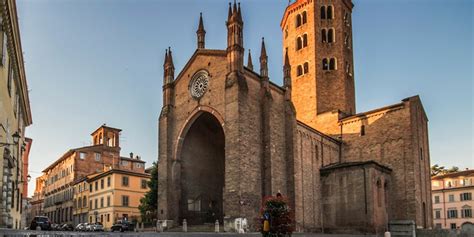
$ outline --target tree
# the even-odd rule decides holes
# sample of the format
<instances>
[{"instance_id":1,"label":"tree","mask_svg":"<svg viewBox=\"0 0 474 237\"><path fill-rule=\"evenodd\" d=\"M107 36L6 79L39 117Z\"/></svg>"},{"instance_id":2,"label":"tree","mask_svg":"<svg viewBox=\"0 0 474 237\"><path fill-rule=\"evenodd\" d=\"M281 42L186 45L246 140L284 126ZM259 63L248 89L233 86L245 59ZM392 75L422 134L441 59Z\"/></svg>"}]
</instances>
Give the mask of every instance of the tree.
<instances>
[{"instance_id":1,"label":"tree","mask_svg":"<svg viewBox=\"0 0 474 237\"><path fill-rule=\"evenodd\" d=\"M158 190L158 166L157 162L153 162L153 164L150 174L151 172L151 179L147 183L149 190L145 195L144 197L140 199L140 203L139 208L142 218L142 221L147 222L152 221L157 216L157 212L158 206L157 208Z\"/></svg>"},{"instance_id":2,"label":"tree","mask_svg":"<svg viewBox=\"0 0 474 237\"><path fill-rule=\"evenodd\" d=\"M457 172L459 171L459 168L455 166L454 166L448 169L443 166L438 166L440 165L436 164L432 166L431 167L431 176L434 176L447 174Z\"/></svg>"}]
</instances>

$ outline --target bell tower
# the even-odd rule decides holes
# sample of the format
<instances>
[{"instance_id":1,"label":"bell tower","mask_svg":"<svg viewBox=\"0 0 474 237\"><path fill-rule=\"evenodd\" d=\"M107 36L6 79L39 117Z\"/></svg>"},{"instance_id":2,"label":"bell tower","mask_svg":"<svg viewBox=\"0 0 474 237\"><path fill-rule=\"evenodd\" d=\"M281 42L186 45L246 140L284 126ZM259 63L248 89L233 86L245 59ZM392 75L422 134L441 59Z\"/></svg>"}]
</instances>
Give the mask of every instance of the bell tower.
<instances>
[{"instance_id":1,"label":"bell tower","mask_svg":"<svg viewBox=\"0 0 474 237\"><path fill-rule=\"evenodd\" d=\"M353 7L351 0L340 0L336 1L326 0L297 0L287 7L281 22L281 27L283 34L283 52L288 52L291 68L292 92L292 100L295 106L297 119L318 130L323 130L321 119L327 114L336 112L338 118L355 114L355 97L353 63L351 12Z\"/></svg>"}]
</instances>

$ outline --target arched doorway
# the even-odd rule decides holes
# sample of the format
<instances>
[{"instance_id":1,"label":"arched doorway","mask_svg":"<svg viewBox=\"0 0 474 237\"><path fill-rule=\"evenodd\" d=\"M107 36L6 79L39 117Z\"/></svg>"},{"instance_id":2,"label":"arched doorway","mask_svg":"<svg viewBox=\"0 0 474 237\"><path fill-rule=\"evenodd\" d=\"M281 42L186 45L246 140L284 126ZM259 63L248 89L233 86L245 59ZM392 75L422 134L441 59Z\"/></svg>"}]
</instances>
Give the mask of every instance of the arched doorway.
<instances>
[{"instance_id":1,"label":"arched doorway","mask_svg":"<svg viewBox=\"0 0 474 237\"><path fill-rule=\"evenodd\" d=\"M180 212L180 222L185 218L188 224L197 225L207 223L214 223L217 219L221 224L223 220L223 195L225 167L225 140L223 128L217 118L209 112L201 112L194 121L192 120L189 128L184 135L179 158L181 161L181 185Z\"/></svg>"}]
</instances>

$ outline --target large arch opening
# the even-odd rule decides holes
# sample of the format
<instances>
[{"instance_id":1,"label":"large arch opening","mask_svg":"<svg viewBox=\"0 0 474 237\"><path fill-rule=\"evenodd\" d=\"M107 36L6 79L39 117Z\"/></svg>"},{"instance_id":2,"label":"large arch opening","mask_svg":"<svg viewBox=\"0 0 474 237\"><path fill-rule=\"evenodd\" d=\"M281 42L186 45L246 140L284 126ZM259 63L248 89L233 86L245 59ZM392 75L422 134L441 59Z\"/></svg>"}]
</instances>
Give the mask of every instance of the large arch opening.
<instances>
[{"instance_id":1,"label":"large arch opening","mask_svg":"<svg viewBox=\"0 0 474 237\"><path fill-rule=\"evenodd\" d=\"M188 224L194 225L198 225L206 223L214 223L216 219L223 224L223 194L225 178L225 140L223 128L217 118L208 112L202 112L191 124L187 132L184 136L179 159L181 160L181 187L180 210L180 222L185 218Z\"/></svg>"}]
</instances>

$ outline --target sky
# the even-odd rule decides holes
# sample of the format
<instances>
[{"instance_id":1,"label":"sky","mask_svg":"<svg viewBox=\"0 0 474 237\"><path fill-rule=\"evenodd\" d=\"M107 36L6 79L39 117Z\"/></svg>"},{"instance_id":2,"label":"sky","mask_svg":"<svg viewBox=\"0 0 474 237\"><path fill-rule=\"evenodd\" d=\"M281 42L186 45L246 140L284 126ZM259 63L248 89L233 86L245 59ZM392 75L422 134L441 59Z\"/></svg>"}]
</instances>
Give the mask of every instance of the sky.
<instances>
[{"instance_id":1,"label":"sky","mask_svg":"<svg viewBox=\"0 0 474 237\"><path fill-rule=\"evenodd\" d=\"M166 48L171 46L177 75L196 49L196 31L200 12L203 12L206 34L206 48L226 49L226 21L228 1L212 0L17 0L21 37L34 124L27 128L27 135L33 139L29 167L32 180L29 185L29 196L33 194L35 178L41 175L41 171L69 149L91 144L90 133L102 124L123 129L120 140L123 157L131 152L141 156L148 166L158 158L158 118L162 103L163 56ZM474 168L473 143L473 0L353 0L355 5L352 18L357 111L361 112L396 103L407 97L419 94L429 119L430 163L463 168ZM261 37L265 37L268 56L270 80L282 85L282 44L279 24L288 0L242 0L245 49L251 49L257 71Z\"/></svg>"}]
</instances>

